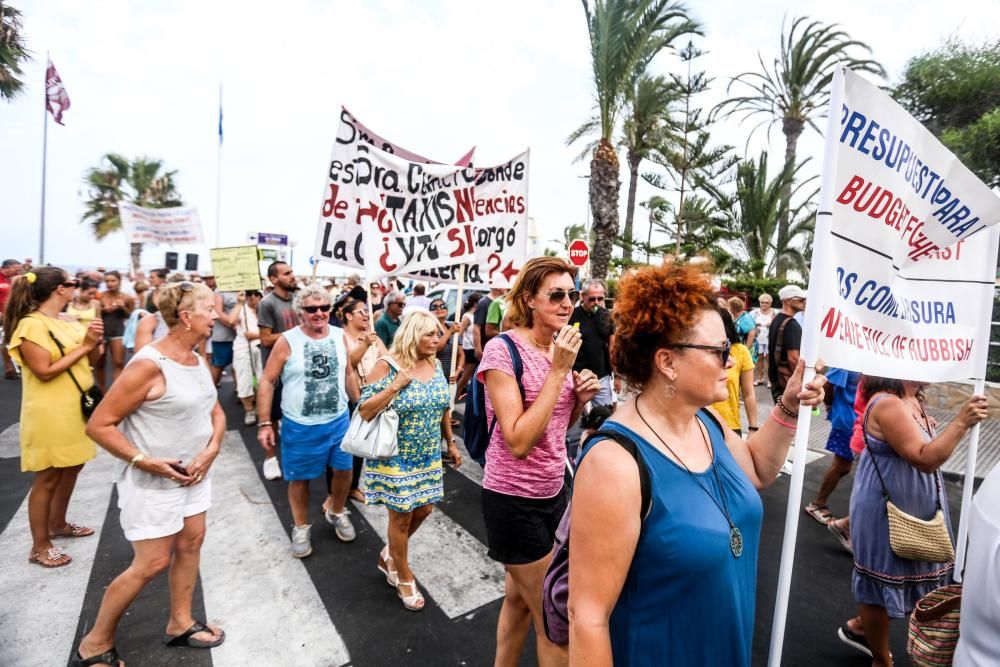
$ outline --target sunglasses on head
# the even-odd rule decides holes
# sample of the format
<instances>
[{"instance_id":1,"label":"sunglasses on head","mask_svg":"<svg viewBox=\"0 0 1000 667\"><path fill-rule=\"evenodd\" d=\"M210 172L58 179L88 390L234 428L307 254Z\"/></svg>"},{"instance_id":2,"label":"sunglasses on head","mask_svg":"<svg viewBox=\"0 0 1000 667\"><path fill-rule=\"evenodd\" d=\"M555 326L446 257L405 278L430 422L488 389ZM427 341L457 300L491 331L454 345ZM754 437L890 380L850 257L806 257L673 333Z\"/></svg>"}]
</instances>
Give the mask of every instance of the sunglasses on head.
<instances>
[{"instance_id":1,"label":"sunglasses on head","mask_svg":"<svg viewBox=\"0 0 1000 667\"><path fill-rule=\"evenodd\" d=\"M440 304L432 304L429 306L429 310L434 311L443 310L447 310L447 306L443 303L438 303Z\"/></svg>"},{"instance_id":2,"label":"sunglasses on head","mask_svg":"<svg viewBox=\"0 0 1000 667\"><path fill-rule=\"evenodd\" d=\"M708 351L716 355L720 358L723 367L725 367L730 357L730 346L728 345L715 346L699 344L682 343L672 345L673 348L694 349Z\"/></svg>"},{"instance_id":3,"label":"sunglasses on head","mask_svg":"<svg viewBox=\"0 0 1000 667\"><path fill-rule=\"evenodd\" d=\"M562 303L566 298L568 296L572 302L578 298L580 294L578 290L565 290L560 288L551 291L547 293L548 300L553 305Z\"/></svg>"},{"instance_id":4,"label":"sunglasses on head","mask_svg":"<svg viewBox=\"0 0 1000 667\"><path fill-rule=\"evenodd\" d=\"M322 305L317 305L303 306L302 308L305 312L310 314L314 314L318 312L328 313L331 309L331 304L324 304Z\"/></svg>"}]
</instances>

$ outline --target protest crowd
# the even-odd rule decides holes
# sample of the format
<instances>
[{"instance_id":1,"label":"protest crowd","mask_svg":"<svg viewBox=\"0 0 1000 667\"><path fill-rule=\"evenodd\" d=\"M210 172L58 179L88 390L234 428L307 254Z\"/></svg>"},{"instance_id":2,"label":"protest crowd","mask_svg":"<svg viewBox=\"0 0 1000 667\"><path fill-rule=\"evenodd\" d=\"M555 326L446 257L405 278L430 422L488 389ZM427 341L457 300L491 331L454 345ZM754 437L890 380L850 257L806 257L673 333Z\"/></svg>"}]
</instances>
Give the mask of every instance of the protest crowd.
<instances>
[{"instance_id":1,"label":"protest crowd","mask_svg":"<svg viewBox=\"0 0 1000 667\"><path fill-rule=\"evenodd\" d=\"M31 562L48 569L72 566L72 554L53 539L89 537L94 529L71 522L75 479L100 446L115 457L122 530L134 549L134 561L107 588L98 613L78 646L74 665L120 665L115 646L117 625L143 587L165 569L170 573L170 608L164 639L168 645L210 649L226 641L225 629L194 618L192 604L214 474L226 421L220 402L237 402L266 454L261 476L287 486L292 526L289 557L306 558L313 552L309 506L316 502L339 541L356 537L348 500L387 508L387 544L374 563L407 611L419 612L426 603L408 559L408 545L444 495L443 465L459 466L467 455L484 467L482 506L490 558L504 565L506 588L496 632L496 665L516 665L530 634L540 665L622 664L749 665L762 509L758 491L773 482L785 463L799 411L827 404L831 463L818 494L803 510L854 556L853 591L859 614L843 621L837 637L881 665L892 665L887 630L891 619L906 618L922 598L949 582L954 566L950 519L945 511L940 544L916 557L900 557L890 543L884 498L925 519L947 507L939 468L969 429L986 417L986 398L973 395L943 430L923 410L923 383L823 368L806 384L800 350L807 293L795 284L756 297L759 307L719 297L702 268L668 264L634 270L621 279L612 308L602 280L576 281L576 268L558 257L527 260L512 283L497 277L486 294L475 291L452 306L421 282L300 279L284 261L269 265L265 290L220 293L214 275L65 270L5 260L2 275L5 375L22 383L21 467L35 475L30 496ZM397 422L384 456L353 456L354 424L379 423L390 407ZM849 517L833 517L827 500L857 460ZM761 415L753 388L767 382L775 407ZM309 481L325 477L328 496L310 499ZM995 573L985 576L983 596L997 596ZM218 391L227 368L233 377L232 394ZM996 496L996 473L983 488Z\"/></svg>"}]
</instances>

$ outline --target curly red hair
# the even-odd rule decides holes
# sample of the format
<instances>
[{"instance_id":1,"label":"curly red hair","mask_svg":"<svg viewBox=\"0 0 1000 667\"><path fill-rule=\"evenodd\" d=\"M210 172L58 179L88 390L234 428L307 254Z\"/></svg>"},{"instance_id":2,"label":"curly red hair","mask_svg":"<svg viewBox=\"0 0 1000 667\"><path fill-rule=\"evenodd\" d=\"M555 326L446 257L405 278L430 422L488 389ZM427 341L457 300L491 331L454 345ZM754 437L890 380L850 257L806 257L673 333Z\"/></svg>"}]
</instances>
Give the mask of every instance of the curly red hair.
<instances>
[{"instance_id":1,"label":"curly red hair","mask_svg":"<svg viewBox=\"0 0 1000 667\"><path fill-rule=\"evenodd\" d=\"M615 324L615 343L611 352L612 362L615 372L635 387L641 387L651 378L655 367L654 356L657 350L683 340L702 312L715 309L715 295L708 275L696 267L672 264L663 266L643 268L626 275L621 281L612 316Z\"/></svg>"}]
</instances>

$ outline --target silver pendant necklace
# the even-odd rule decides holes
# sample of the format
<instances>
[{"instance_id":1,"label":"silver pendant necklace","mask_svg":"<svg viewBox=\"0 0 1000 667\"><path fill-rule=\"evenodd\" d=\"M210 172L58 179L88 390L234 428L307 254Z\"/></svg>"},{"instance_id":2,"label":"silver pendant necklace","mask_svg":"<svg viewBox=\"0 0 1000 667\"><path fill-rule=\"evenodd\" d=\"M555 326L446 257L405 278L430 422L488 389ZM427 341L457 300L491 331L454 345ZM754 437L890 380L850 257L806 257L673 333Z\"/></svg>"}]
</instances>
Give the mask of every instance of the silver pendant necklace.
<instances>
[{"instance_id":1,"label":"silver pendant necklace","mask_svg":"<svg viewBox=\"0 0 1000 667\"><path fill-rule=\"evenodd\" d=\"M728 507L723 486L716 467L715 453L700 424L699 429L711 457L710 466L718 488L721 504L709 490L704 486L687 465L674 451L645 418L640 411L637 397L635 404L637 414L647 427L690 475L693 481L705 492L722 513L730 527L729 536L729 548L735 558L739 558L743 554L744 544L742 533L732 519Z\"/></svg>"}]
</instances>

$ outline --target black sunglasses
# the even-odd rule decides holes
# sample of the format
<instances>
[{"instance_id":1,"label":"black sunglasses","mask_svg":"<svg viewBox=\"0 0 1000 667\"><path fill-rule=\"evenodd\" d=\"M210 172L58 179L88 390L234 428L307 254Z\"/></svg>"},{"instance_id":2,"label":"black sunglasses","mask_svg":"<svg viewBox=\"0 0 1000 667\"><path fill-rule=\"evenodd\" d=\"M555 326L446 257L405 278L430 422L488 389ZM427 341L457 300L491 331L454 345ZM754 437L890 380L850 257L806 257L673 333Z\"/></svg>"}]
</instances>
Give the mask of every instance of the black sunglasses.
<instances>
[{"instance_id":1,"label":"black sunglasses","mask_svg":"<svg viewBox=\"0 0 1000 667\"><path fill-rule=\"evenodd\" d=\"M447 305L443 303L439 303L441 304L432 304L429 306L429 310L433 311L442 310L447 310Z\"/></svg>"},{"instance_id":2,"label":"black sunglasses","mask_svg":"<svg viewBox=\"0 0 1000 667\"><path fill-rule=\"evenodd\" d=\"M81 283L78 279L69 279L62 284L63 287L70 288L75 288L79 287Z\"/></svg>"},{"instance_id":3,"label":"black sunglasses","mask_svg":"<svg viewBox=\"0 0 1000 667\"><path fill-rule=\"evenodd\" d=\"M305 312L310 314L314 314L318 312L328 313L331 309L331 304L324 304L322 305L317 305L303 306L302 308Z\"/></svg>"},{"instance_id":4,"label":"black sunglasses","mask_svg":"<svg viewBox=\"0 0 1000 667\"><path fill-rule=\"evenodd\" d=\"M726 366L730 356L730 345L715 346L699 344L675 344L670 347L676 348L693 349L703 350L711 352L720 358L723 367Z\"/></svg>"},{"instance_id":5,"label":"black sunglasses","mask_svg":"<svg viewBox=\"0 0 1000 667\"><path fill-rule=\"evenodd\" d=\"M547 294L549 302L554 305L562 303L568 295L571 301L575 301L579 296L580 292L577 290L572 290L556 289L551 291Z\"/></svg>"},{"instance_id":6,"label":"black sunglasses","mask_svg":"<svg viewBox=\"0 0 1000 667\"><path fill-rule=\"evenodd\" d=\"M586 301L591 303L596 302L601 302L605 301L605 297L603 296L591 296L586 298Z\"/></svg>"}]
</instances>

